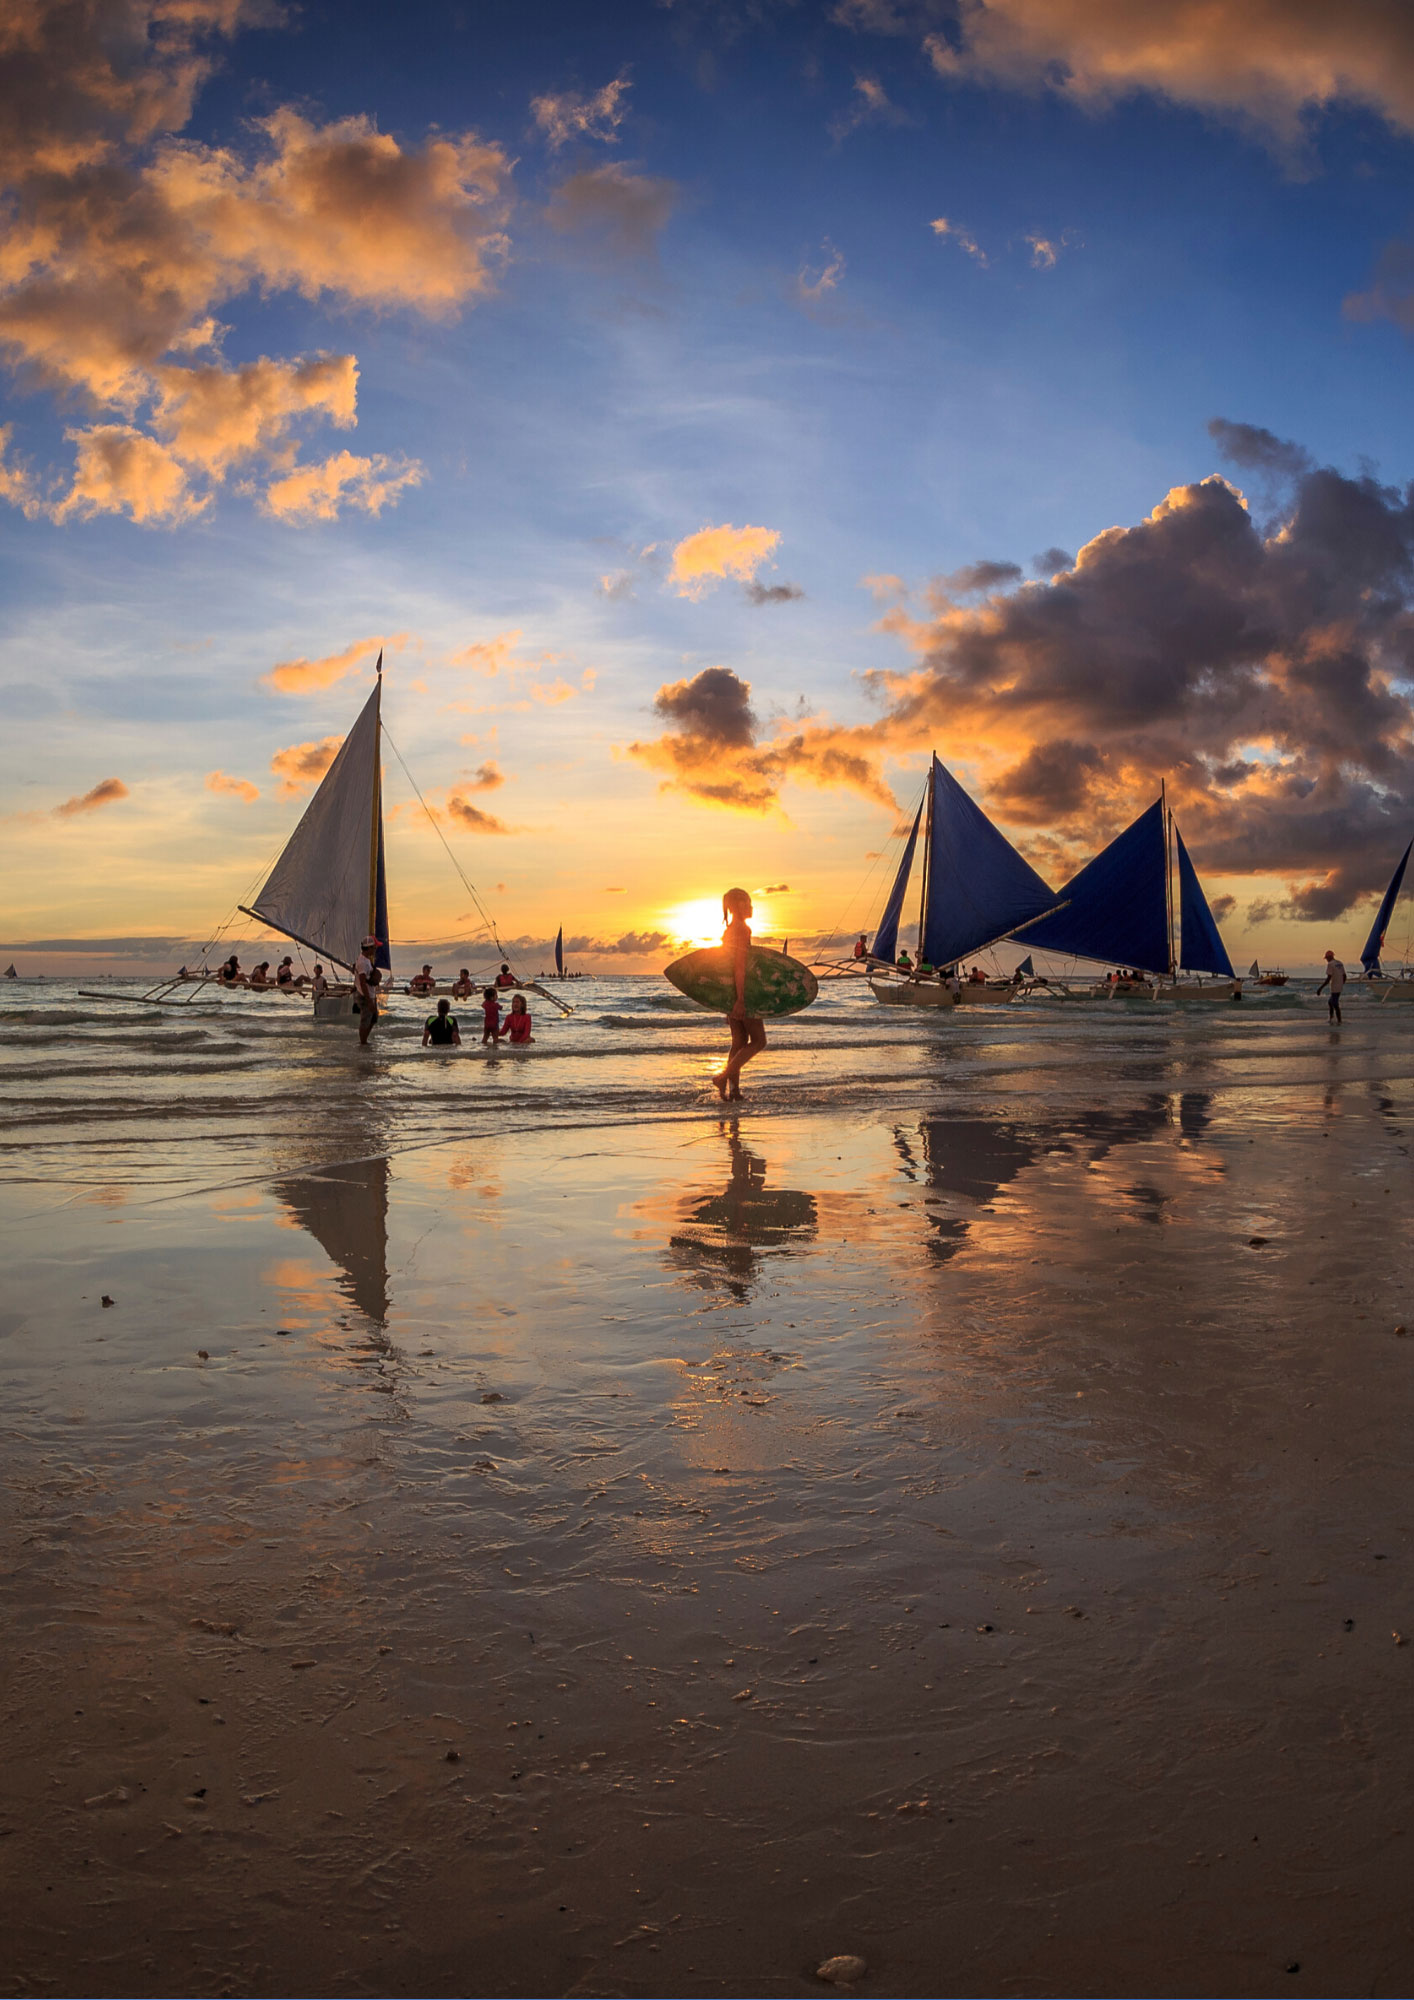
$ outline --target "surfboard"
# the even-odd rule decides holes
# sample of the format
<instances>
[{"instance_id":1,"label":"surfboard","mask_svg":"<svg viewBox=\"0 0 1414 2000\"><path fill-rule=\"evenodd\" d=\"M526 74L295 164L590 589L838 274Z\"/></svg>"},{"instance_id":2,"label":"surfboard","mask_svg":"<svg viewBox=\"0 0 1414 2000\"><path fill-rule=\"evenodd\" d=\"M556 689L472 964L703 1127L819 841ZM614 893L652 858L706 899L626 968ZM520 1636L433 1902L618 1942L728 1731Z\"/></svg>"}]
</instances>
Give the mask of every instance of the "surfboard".
<instances>
[{"instance_id":1,"label":"surfboard","mask_svg":"<svg viewBox=\"0 0 1414 2000\"><path fill-rule=\"evenodd\" d=\"M802 1010L815 999L819 988L815 975L802 963L780 952L752 945L748 950L745 989L747 1013L758 1017L783 1016ZM732 955L724 945L696 950L666 967L664 976L682 993L712 1011L729 1015L737 1002Z\"/></svg>"}]
</instances>

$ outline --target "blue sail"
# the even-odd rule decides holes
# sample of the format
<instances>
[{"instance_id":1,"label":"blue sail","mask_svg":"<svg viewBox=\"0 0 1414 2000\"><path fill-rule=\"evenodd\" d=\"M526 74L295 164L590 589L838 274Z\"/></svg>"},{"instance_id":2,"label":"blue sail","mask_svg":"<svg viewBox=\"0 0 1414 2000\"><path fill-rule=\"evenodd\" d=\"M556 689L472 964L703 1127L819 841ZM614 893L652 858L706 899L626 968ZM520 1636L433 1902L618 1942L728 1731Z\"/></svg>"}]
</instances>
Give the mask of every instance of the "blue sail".
<instances>
[{"instance_id":1,"label":"blue sail","mask_svg":"<svg viewBox=\"0 0 1414 2000\"><path fill-rule=\"evenodd\" d=\"M1400 891L1414 841L1411 841L1400 860L1385 892L1369 935L1361 953L1362 963L1367 974L1378 973L1386 933L1396 900Z\"/></svg>"},{"instance_id":2,"label":"blue sail","mask_svg":"<svg viewBox=\"0 0 1414 2000\"><path fill-rule=\"evenodd\" d=\"M554 948L555 967L557 975L563 976L564 970L563 939L563 930L562 925L557 931Z\"/></svg>"},{"instance_id":3,"label":"blue sail","mask_svg":"<svg viewBox=\"0 0 1414 2000\"><path fill-rule=\"evenodd\" d=\"M920 955L935 967L947 966L1001 938L1052 906L1054 893L934 756L932 764L933 798L927 898Z\"/></svg>"},{"instance_id":4,"label":"blue sail","mask_svg":"<svg viewBox=\"0 0 1414 2000\"><path fill-rule=\"evenodd\" d=\"M374 907L374 933L380 941L374 956L374 964L386 971L391 970L387 892L385 864L384 833L380 795L377 839Z\"/></svg>"},{"instance_id":5,"label":"blue sail","mask_svg":"<svg viewBox=\"0 0 1414 2000\"><path fill-rule=\"evenodd\" d=\"M1235 977L1230 959L1177 825L1173 828L1178 864L1180 932L1179 964L1187 970L1212 973L1229 978Z\"/></svg>"},{"instance_id":6,"label":"blue sail","mask_svg":"<svg viewBox=\"0 0 1414 2000\"><path fill-rule=\"evenodd\" d=\"M1027 946L1163 974L1170 970L1163 805L1160 799L1094 858L1057 895L1064 906L1025 928Z\"/></svg>"},{"instance_id":7,"label":"blue sail","mask_svg":"<svg viewBox=\"0 0 1414 2000\"><path fill-rule=\"evenodd\" d=\"M892 964L896 958L898 930L914 856L923 808L921 801L887 902L871 947L870 956Z\"/></svg>"}]
</instances>

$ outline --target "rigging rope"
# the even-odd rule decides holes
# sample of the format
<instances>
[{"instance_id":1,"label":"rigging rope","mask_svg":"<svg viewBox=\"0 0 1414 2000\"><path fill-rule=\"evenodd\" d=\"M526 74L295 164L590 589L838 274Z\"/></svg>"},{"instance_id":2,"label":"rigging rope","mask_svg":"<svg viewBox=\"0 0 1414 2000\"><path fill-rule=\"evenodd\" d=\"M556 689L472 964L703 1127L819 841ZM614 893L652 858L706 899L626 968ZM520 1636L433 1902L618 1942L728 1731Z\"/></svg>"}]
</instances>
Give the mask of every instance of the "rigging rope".
<instances>
[{"instance_id":1,"label":"rigging rope","mask_svg":"<svg viewBox=\"0 0 1414 2000\"><path fill-rule=\"evenodd\" d=\"M382 732L407 780L444 848L459 878L503 959L508 955L499 937L494 920L486 910L474 886L470 882L446 839L439 822L423 796L385 724L382 724Z\"/></svg>"}]
</instances>

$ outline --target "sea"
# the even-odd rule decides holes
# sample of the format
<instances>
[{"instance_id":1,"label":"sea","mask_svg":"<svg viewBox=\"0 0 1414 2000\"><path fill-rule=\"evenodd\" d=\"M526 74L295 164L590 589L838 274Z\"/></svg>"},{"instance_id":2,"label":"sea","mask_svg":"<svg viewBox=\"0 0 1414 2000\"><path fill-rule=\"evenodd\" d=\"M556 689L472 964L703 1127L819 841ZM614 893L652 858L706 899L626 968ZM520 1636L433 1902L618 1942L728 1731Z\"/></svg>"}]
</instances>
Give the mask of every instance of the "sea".
<instances>
[{"instance_id":1,"label":"sea","mask_svg":"<svg viewBox=\"0 0 1414 2000\"><path fill-rule=\"evenodd\" d=\"M709 1078L723 1061L726 1025L651 975L576 979L555 988L560 1005L532 992L533 1045L482 1048L479 1002L458 1008L464 1040L457 1050L422 1049L421 1034L429 1003L399 993L366 1049L347 1026L314 1023L306 999L205 989L166 1006L145 1003L146 981L33 978L0 984L0 1115L7 1133L0 1182L56 1196L107 1185L177 1190L215 1187L444 1145L502 1149L520 1133L698 1119L721 1110ZM1240 1003L1029 998L938 1013L883 1007L858 977L826 979L810 1009L769 1025L769 1047L743 1074L742 1117L943 1110L980 1117L1128 1103L1192 1105L1215 1093L1240 1098L1246 1117L1287 1116L1292 1094L1364 1083L1376 1091L1414 1077L1414 1004L1385 1003L1357 982L1346 988L1344 1028L1332 1029L1314 979L1247 991Z\"/></svg>"}]
</instances>

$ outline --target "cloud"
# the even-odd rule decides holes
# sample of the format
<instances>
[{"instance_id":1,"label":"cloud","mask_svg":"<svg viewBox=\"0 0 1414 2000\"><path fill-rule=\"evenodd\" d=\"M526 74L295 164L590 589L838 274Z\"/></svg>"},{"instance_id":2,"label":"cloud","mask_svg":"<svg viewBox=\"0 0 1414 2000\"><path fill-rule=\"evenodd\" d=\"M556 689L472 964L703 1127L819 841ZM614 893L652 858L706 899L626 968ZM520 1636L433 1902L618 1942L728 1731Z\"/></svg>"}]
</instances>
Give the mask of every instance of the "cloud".
<instances>
[{"instance_id":1,"label":"cloud","mask_svg":"<svg viewBox=\"0 0 1414 2000\"><path fill-rule=\"evenodd\" d=\"M674 182L633 172L624 164L616 163L574 174L552 192L546 210L546 219L558 234L590 235L612 254L625 258L645 258L655 253L657 237L673 213L678 191Z\"/></svg>"},{"instance_id":2,"label":"cloud","mask_svg":"<svg viewBox=\"0 0 1414 2000\"><path fill-rule=\"evenodd\" d=\"M110 777L99 782L86 793L69 799L52 809L54 816L68 818L88 813L130 797L129 787L117 777Z\"/></svg>"},{"instance_id":3,"label":"cloud","mask_svg":"<svg viewBox=\"0 0 1414 2000\"><path fill-rule=\"evenodd\" d=\"M602 575L598 587L599 593L610 600L620 601L633 597L633 573L627 569ZM1 469L0 476L4 476Z\"/></svg>"},{"instance_id":4,"label":"cloud","mask_svg":"<svg viewBox=\"0 0 1414 2000\"><path fill-rule=\"evenodd\" d=\"M1004 816L1047 830L1058 866L1084 857L1131 819L1165 780L1198 863L1225 874L1279 874L1295 881L1288 913L1328 920L1383 884L1414 815L1414 494L1307 463L1300 450L1250 426L1225 425L1219 435L1265 472L1277 465L1290 475L1283 517L1264 531L1234 487L1218 476L1173 489L1142 522L1103 530L1054 576L966 605L940 598L922 619L895 605L880 621L913 651L913 668L869 676L881 716L841 739L866 754L928 747L980 761L985 791Z\"/></svg>"},{"instance_id":5,"label":"cloud","mask_svg":"<svg viewBox=\"0 0 1414 2000\"><path fill-rule=\"evenodd\" d=\"M862 586L870 591L876 601L881 603L907 597L907 587L902 577L892 573L865 574L860 580Z\"/></svg>"},{"instance_id":6,"label":"cloud","mask_svg":"<svg viewBox=\"0 0 1414 2000\"><path fill-rule=\"evenodd\" d=\"M458 667L467 667L493 678L502 671L512 672L526 668L533 663L516 659L515 654L523 635L522 628L513 628L498 634L488 640L473 642L451 656L451 665Z\"/></svg>"},{"instance_id":7,"label":"cloud","mask_svg":"<svg viewBox=\"0 0 1414 2000\"><path fill-rule=\"evenodd\" d=\"M775 885L768 886L759 893L766 896L789 893L789 884L783 883Z\"/></svg>"},{"instance_id":8,"label":"cloud","mask_svg":"<svg viewBox=\"0 0 1414 2000\"><path fill-rule=\"evenodd\" d=\"M499 819L473 805L461 792L453 791L446 801L446 812L455 824L466 831L486 834L507 835L512 830ZM468 789L480 789L475 785Z\"/></svg>"},{"instance_id":9,"label":"cloud","mask_svg":"<svg viewBox=\"0 0 1414 2000\"><path fill-rule=\"evenodd\" d=\"M487 792L501 787L505 781L504 775L493 760L488 760L480 766L472 779L462 781L461 788L463 792Z\"/></svg>"},{"instance_id":10,"label":"cloud","mask_svg":"<svg viewBox=\"0 0 1414 2000\"><path fill-rule=\"evenodd\" d=\"M234 796L247 804L255 802L260 796L258 787L249 781L215 770L206 775L204 782L206 788L214 793Z\"/></svg>"},{"instance_id":11,"label":"cloud","mask_svg":"<svg viewBox=\"0 0 1414 2000\"><path fill-rule=\"evenodd\" d=\"M1208 421L1207 430L1222 455L1228 462L1244 469L1255 470L1283 479L1296 479L1309 471L1312 462L1309 453L1299 445L1279 438L1265 428L1216 417Z\"/></svg>"},{"instance_id":12,"label":"cloud","mask_svg":"<svg viewBox=\"0 0 1414 2000\"><path fill-rule=\"evenodd\" d=\"M683 539L674 547L668 580L682 596L698 599L717 581L733 576L745 584L753 581L757 571L773 554L782 539L778 531L754 526L735 527L728 523L717 527L707 527Z\"/></svg>"},{"instance_id":13,"label":"cloud","mask_svg":"<svg viewBox=\"0 0 1414 2000\"><path fill-rule=\"evenodd\" d=\"M790 776L827 787L847 786L894 810L894 801L869 754L827 722L811 719L800 726L782 724L771 737L763 737L751 700L751 687L729 668L714 667L658 690L653 710L668 726L662 737L629 745L626 754L665 775L662 789L680 792L702 803L750 813L767 813L777 807L782 786Z\"/></svg>"},{"instance_id":14,"label":"cloud","mask_svg":"<svg viewBox=\"0 0 1414 2000\"><path fill-rule=\"evenodd\" d=\"M826 302L842 281L846 268L846 258L827 237L821 245L825 260L818 269L803 263L792 281L791 295L795 303L809 310Z\"/></svg>"},{"instance_id":15,"label":"cloud","mask_svg":"<svg viewBox=\"0 0 1414 2000\"><path fill-rule=\"evenodd\" d=\"M591 95L582 97L571 93L540 95L531 100L531 109L536 122L552 151L575 139L590 139L609 144L617 143L618 129L627 114L626 96L631 86L626 75L620 75Z\"/></svg>"},{"instance_id":16,"label":"cloud","mask_svg":"<svg viewBox=\"0 0 1414 2000\"><path fill-rule=\"evenodd\" d=\"M1396 239L1382 248L1368 291L1348 295L1343 302L1344 315L1353 321L1366 322L1381 318L1390 320L1406 334L1414 334L1414 244Z\"/></svg>"},{"instance_id":17,"label":"cloud","mask_svg":"<svg viewBox=\"0 0 1414 2000\"><path fill-rule=\"evenodd\" d=\"M1236 897L1231 894L1225 893L1210 898L1210 907L1214 917L1219 924L1226 922L1235 912L1238 906Z\"/></svg>"},{"instance_id":18,"label":"cloud","mask_svg":"<svg viewBox=\"0 0 1414 2000\"><path fill-rule=\"evenodd\" d=\"M229 0L16 0L0 19L0 192L8 210L0 261L0 352L26 381L106 420L71 434L79 447L78 478L65 500L45 503L58 518L110 510L150 524L188 519L236 464L259 455L289 474L298 451L292 427L301 420L354 423L357 367L350 354L226 365L215 308L255 289L442 316L492 289L504 253L510 167L501 149L470 134L435 134L408 148L360 116L321 125L285 106L253 122L241 150L181 137L222 40L263 10ZM166 502L151 501L151 481L93 476L95 455L111 454L122 431L168 453ZM350 491L356 504L382 504L410 481L369 477L370 460ZM0 494L25 505L11 478Z\"/></svg>"},{"instance_id":19,"label":"cloud","mask_svg":"<svg viewBox=\"0 0 1414 2000\"><path fill-rule=\"evenodd\" d=\"M839 142L866 123L879 123L895 126L904 126L912 122L908 114L890 101L884 86L876 77L865 74L856 74L853 95L848 104L831 120L829 129L832 137Z\"/></svg>"},{"instance_id":20,"label":"cloud","mask_svg":"<svg viewBox=\"0 0 1414 2000\"><path fill-rule=\"evenodd\" d=\"M746 597L753 606L763 606L801 600L806 595L802 588L788 583L768 586L757 582L749 582L744 587Z\"/></svg>"},{"instance_id":21,"label":"cloud","mask_svg":"<svg viewBox=\"0 0 1414 2000\"><path fill-rule=\"evenodd\" d=\"M300 694L332 686L354 671L365 662L372 663L380 650L400 650L410 636L404 632L386 636L374 635L356 641L341 651L313 660L301 657L277 663L261 680L262 685L283 693Z\"/></svg>"},{"instance_id":22,"label":"cloud","mask_svg":"<svg viewBox=\"0 0 1414 2000\"><path fill-rule=\"evenodd\" d=\"M950 594L959 595L988 591L1018 582L1023 574L1020 566L1010 561L979 560L948 574L942 581Z\"/></svg>"},{"instance_id":23,"label":"cloud","mask_svg":"<svg viewBox=\"0 0 1414 2000\"><path fill-rule=\"evenodd\" d=\"M1301 150L1310 113L1341 103L1363 105L1403 131L1414 130L1414 15L1397 3L1329 7L1318 0L1246 0L1240 5L1200 0L1043 0L963 0L954 30L927 36L924 45L937 73L944 79L1029 90L1052 89L1095 111L1136 93L1149 93L1257 128L1286 152Z\"/></svg>"},{"instance_id":24,"label":"cloud","mask_svg":"<svg viewBox=\"0 0 1414 2000\"><path fill-rule=\"evenodd\" d=\"M1049 576L1058 571L1069 569L1073 565L1074 557L1067 551L1055 545L1033 556L1031 566L1038 575Z\"/></svg>"},{"instance_id":25,"label":"cloud","mask_svg":"<svg viewBox=\"0 0 1414 2000\"><path fill-rule=\"evenodd\" d=\"M341 747L344 738L332 735L321 739L308 741L278 750L271 758L271 770L280 781L280 796L289 798L316 784L325 774Z\"/></svg>"},{"instance_id":26,"label":"cloud","mask_svg":"<svg viewBox=\"0 0 1414 2000\"><path fill-rule=\"evenodd\" d=\"M65 432L77 448L72 485L66 497L45 511L58 522L106 513L124 514L141 526L168 525L193 518L204 510L208 502L192 493L185 470L168 447L129 425L109 424Z\"/></svg>"},{"instance_id":27,"label":"cloud","mask_svg":"<svg viewBox=\"0 0 1414 2000\"><path fill-rule=\"evenodd\" d=\"M986 267L988 263L988 258L970 231L963 226L944 217L939 217L932 220L929 225L934 234L956 243L967 255Z\"/></svg>"},{"instance_id":28,"label":"cloud","mask_svg":"<svg viewBox=\"0 0 1414 2000\"><path fill-rule=\"evenodd\" d=\"M261 508L275 519L294 524L336 520L343 506L352 506L376 516L405 490L422 482L426 470L418 461L379 455L363 458L342 450L321 463L297 469L266 487Z\"/></svg>"}]
</instances>

